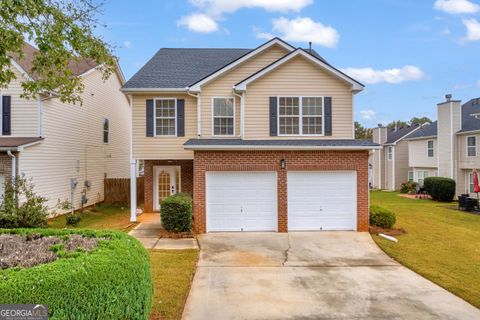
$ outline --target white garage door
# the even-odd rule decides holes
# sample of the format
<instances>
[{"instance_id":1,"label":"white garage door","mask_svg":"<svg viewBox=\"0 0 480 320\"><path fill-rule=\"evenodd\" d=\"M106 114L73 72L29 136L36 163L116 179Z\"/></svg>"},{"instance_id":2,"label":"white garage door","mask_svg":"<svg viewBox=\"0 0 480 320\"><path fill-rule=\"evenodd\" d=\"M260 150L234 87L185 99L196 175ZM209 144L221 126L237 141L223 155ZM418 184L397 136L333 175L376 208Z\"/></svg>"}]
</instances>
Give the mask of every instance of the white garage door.
<instances>
[{"instance_id":1,"label":"white garage door","mask_svg":"<svg viewBox=\"0 0 480 320\"><path fill-rule=\"evenodd\" d=\"M207 224L207 232L214 231L277 231L277 178L275 172L206 172L206 194Z\"/></svg>"},{"instance_id":2,"label":"white garage door","mask_svg":"<svg viewBox=\"0 0 480 320\"><path fill-rule=\"evenodd\" d=\"M288 194L288 228L290 231L297 230L356 230L356 171L310 171L308 172L288 172L287 176Z\"/></svg>"}]
</instances>

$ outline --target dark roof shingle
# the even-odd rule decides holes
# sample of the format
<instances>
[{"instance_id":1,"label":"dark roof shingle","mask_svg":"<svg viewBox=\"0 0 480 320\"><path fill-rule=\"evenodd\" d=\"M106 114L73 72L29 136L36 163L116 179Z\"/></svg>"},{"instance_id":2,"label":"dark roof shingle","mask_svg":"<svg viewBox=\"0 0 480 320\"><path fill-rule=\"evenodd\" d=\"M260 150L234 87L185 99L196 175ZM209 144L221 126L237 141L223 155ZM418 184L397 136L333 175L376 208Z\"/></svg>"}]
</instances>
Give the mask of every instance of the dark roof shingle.
<instances>
[{"instance_id":1,"label":"dark roof shingle","mask_svg":"<svg viewBox=\"0 0 480 320\"><path fill-rule=\"evenodd\" d=\"M19 147L25 145L43 140L43 138L39 137L0 137L0 148L14 148Z\"/></svg>"},{"instance_id":2,"label":"dark roof shingle","mask_svg":"<svg viewBox=\"0 0 480 320\"><path fill-rule=\"evenodd\" d=\"M393 143L404 137L413 131L418 129L419 125L417 124L413 125L399 128L400 129L392 129L387 132L387 139L386 143L388 144Z\"/></svg>"},{"instance_id":3,"label":"dark roof shingle","mask_svg":"<svg viewBox=\"0 0 480 320\"><path fill-rule=\"evenodd\" d=\"M480 114L480 98L476 98L469 101L462 105L462 127L460 132L465 132L477 130L480 130L480 119L475 116L472 116L472 114Z\"/></svg>"},{"instance_id":4,"label":"dark roof shingle","mask_svg":"<svg viewBox=\"0 0 480 320\"><path fill-rule=\"evenodd\" d=\"M429 137L436 136L437 134L437 121L435 121L430 124L425 124L419 129L408 136L407 139L412 139L416 138Z\"/></svg>"},{"instance_id":5,"label":"dark roof shingle","mask_svg":"<svg viewBox=\"0 0 480 320\"><path fill-rule=\"evenodd\" d=\"M347 139L321 139L289 140L285 139L275 140L253 140L231 139L190 139L184 143L184 146L189 147L207 146L224 147L250 147L254 148L263 147L366 147L364 148L373 147L378 147L379 145L369 140Z\"/></svg>"}]
</instances>

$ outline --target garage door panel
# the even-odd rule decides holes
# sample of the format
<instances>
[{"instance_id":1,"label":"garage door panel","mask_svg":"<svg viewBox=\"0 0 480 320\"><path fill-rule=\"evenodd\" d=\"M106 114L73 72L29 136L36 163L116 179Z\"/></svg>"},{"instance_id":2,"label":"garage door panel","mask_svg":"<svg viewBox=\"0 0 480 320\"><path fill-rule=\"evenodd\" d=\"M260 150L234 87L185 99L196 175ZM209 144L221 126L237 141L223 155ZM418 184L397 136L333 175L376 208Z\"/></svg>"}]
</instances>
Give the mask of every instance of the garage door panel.
<instances>
[{"instance_id":1,"label":"garage door panel","mask_svg":"<svg viewBox=\"0 0 480 320\"><path fill-rule=\"evenodd\" d=\"M290 172L287 174L288 194L288 222L289 230L356 230L356 173L352 171L311 171L309 172Z\"/></svg>"},{"instance_id":2,"label":"garage door panel","mask_svg":"<svg viewBox=\"0 0 480 320\"><path fill-rule=\"evenodd\" d=\"M207 232L212 231L276 231L277 227L277 209L276 176L276 172L206 172L206 179L207 228Z\"/></svg>"}]
</instances>

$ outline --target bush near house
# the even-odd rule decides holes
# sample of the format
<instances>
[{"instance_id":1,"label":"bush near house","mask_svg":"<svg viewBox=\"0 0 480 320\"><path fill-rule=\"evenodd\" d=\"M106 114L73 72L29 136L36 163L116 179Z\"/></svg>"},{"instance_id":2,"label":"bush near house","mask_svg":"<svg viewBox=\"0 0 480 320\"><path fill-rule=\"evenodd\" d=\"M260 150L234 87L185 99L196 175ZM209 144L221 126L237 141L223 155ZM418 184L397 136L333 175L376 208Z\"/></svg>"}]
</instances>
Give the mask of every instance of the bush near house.
<instances>
[{"instance_id":1,"label":"bush near house","mask_svg":"<svg viewBox=\"0 0 480 320\"><path fill-rule=\"evenodd\" d=\"M396 217L395 213L385 208L379 206L375 206L373 205L371 206L370 207L370 225L371 225L387 229L391 229L394 225L396 221Z\"/></svg>"},{"instance_id":2,"label":"bush near house","mask_svg":"<svg viewBox=\"0 0 480 320\"><path fill-rule=\"evenodd\" d=\"M55 236L63 238L73 234L78 234L88 237L96 237L99 241L97 247L89 252L78 251L76 255L61 256L55 261L28 268L12 268L0 270L0 304L14 304L40 303L48 305L50 319L147 319L151 309L153 291L150 270L149 255L140 243L135 239L121 232L109 231L36 229L0 229L0 234L7 234Z\"/></svg>"},{"instance_id":3,"label":"bush near house","mask_svg":"<svg viewBox=\"0 0 480 320\"><path fill-rule=\"evenodd\" d=\"M427 177L424 181L424 187L427 193L431 196L433 200L443 202L451 202L455 195L455 190L456 188L455 181L452 179L444 177Z\"/></svg>"},{"instance_id":4,"label":"bush near house","mask_svg":"<svg viewBox=\"0 0 480 320\"><path fill-rule=\"evenodd\" d=\"M185 193L181 193L165 198L161 203L161 221L163 226L167 231L178 232L186 232L192 230L192 212L193 210L192 199L190 195Z\"/></svg>"},{"instance_id":5,"label":"bush near house","mask_svg":"<svg viewBox=\"0 0 480 320\"><path fill-rule=\"evenodd\" d=\"M400 189L400 193L408 194L412 194L416 192L417 183L412 181L408 181L404 183L403 182Z\"/></svg>"}]
</instances>

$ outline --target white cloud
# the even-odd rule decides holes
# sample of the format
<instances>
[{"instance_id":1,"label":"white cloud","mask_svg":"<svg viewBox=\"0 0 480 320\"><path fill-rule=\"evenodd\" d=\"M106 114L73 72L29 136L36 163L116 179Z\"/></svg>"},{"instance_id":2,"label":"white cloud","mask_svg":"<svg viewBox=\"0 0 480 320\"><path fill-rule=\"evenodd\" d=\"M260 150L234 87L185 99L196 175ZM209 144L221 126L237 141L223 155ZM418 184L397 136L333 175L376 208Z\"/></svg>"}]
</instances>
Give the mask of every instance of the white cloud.
<instances>
[{"instance_id":1,"label":"white cloud","mask_svg":"<svg viewBox=\"0 0 480 320\"><path fill-rule=\"evenodd\" d=\"M257 32L256 35L257 38L261 39L265 39L269 40L275 37L276 36L272 34L267 32Z\"/></svg>"},{"instance_id":2,"label":"white cloud","mask_svg":"<svg viewBox=\"0 0 480 320\"><path fill-rule=\"evenodd\" d=\"M362 82L370 84L378 83L383 82L394 84L400 83L406 81L414 81L423 79L425 76L424 72L419 68L415 66L407 65L401 68L396 68L381 70L376 70L370 67L364 68L346 68L342 69L342 71L354 78Z\"/></svg>"},{"instance_id":3,"label":"white cloud","mask_svg":"<svg viewBox=\"0 0 480 320\"><path fill-rule=\"evenodd\" d=\"M279 36L287 41L300 42L310 42L331 48L336 47L339 40L339 33L332 27L323 25L322 23L313 21L311 18L305 17L299 17L291 20L281 17L273 20L273 31L280 34ZM269 33L258 33L256 37L264 38L268 37L270 38L274 36Z\"/></svg>"},{"instance_id":4,"label":"white cloud","mask_svg":"<svg viewBox=\"0 0 480 320\"><path fill-rule=\"evenodd\" d=\"M434 5L435 9L443 11L450 14L470 14L475 13L480 11L480 5L467 0L437 0Z\"/></svg>"},{"instance_id":5,"label":"white cloud","mask_svg":"<svg viewBox=\"0 0 480 320\"><path fill-rule=\"evenodd\" d=\"M465 19L464 18L463 23L467 29L467 34L463 41L479 41L480 39L480 24L476 19L472 18L470 19Z\"/></svg>"},{"instance_id":6,"label":"white cloud","mask_svg":"<svg viewBox=\"0 0 480 320\"><path fill-rule=\"evenodd\" d=\"M362 110L361 109L360 114L362 118L362 119L369 120L373 119L376 115L376 112L374 110L368 109L366 110Z\"/></svg>"},{"instance_id":7,"label":"white cloud","mask_svg":"<svg viewBox=\"0 0 480 320\"><path fill-rule=\"evenodd\" d=\"M268 11L275 11L284 12L293 11L297 12L306 6L312 4L314 0L190 0L190 3L212 16L219 16L223 13L232 13L242 8L262 8Z\"/></svg>"},{"instance_id":8,"label":"white cloud","mask_svg":"<svg viewBox=\"0 0 480 320\"><path fill-rule=\"evenodd\" d=\"M480 88L480 80L478 80L477 83L477 87Z\"/></svg>"},{"instance_id":9,"label":"white cloud","mask_svg":"<svg viewBox=\"0 0 480 320\"><path fill-rule=\"evenodd\" d=\"M451 34L451 32L449 28L444 28L441 32L441 34L447 36Z\"/></svg>"},{"instance_id":10,"label":"white cloud","mask_svg":"<svg viewBox=\"0 0 480 320\"><path fill-rule=\"evenodd\" d=\"M195 32L204 33L216 32L219 28L217 22L208 16L202 13L195 13L190 15L182 17L177 23L180 26L185 26L190 30Z\"/></svg>"},{"instance_id":11,"label":"white cloud","mask_svg":"<svg viewBox=\"0 0 480 320\"><path fill-rule=\"evenodd\" d=\"M461 90L471 88L472 86L472 84L455 84L453 87L453 89L457 90Z\"/></svg>"},{"instance_id":12,"label":"white cloud","mask_svg":"<svg viewBox=\"0 0 480 320\"><path fill-rule=\"evenodd\" d=\"M127 40L123 42L123 46L128 49L130 49L132 47L132 43L129 41Z\"/></svg>"}]
</instances>

